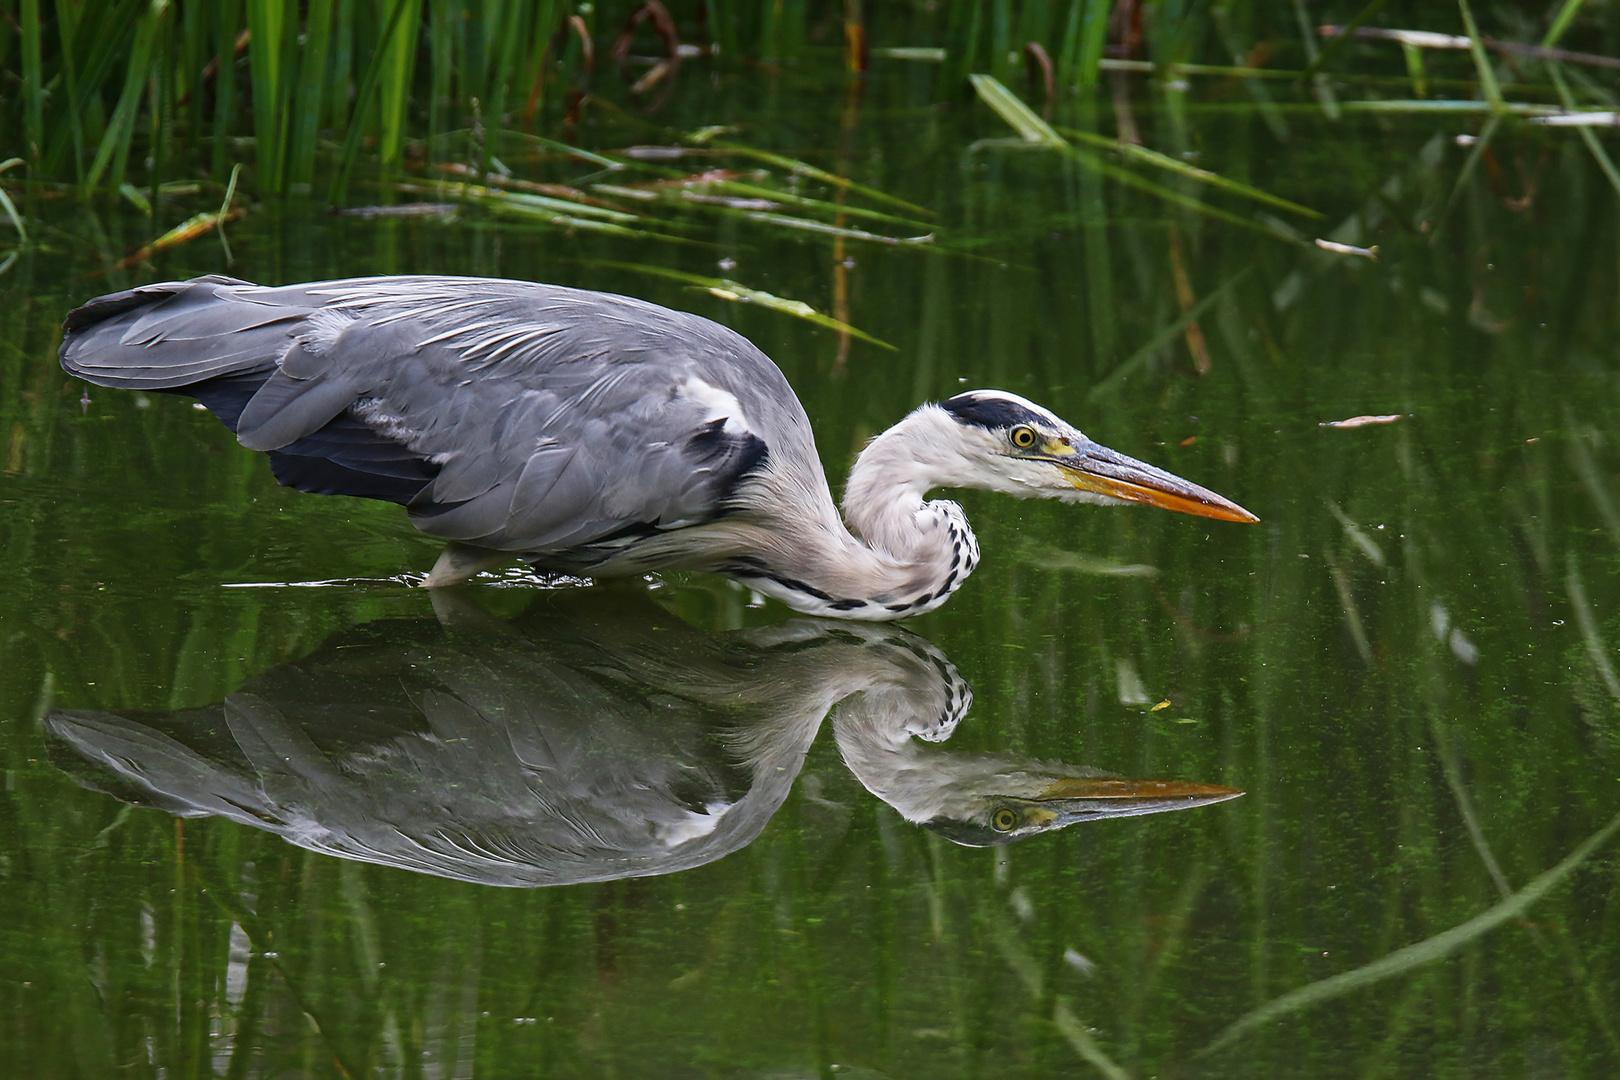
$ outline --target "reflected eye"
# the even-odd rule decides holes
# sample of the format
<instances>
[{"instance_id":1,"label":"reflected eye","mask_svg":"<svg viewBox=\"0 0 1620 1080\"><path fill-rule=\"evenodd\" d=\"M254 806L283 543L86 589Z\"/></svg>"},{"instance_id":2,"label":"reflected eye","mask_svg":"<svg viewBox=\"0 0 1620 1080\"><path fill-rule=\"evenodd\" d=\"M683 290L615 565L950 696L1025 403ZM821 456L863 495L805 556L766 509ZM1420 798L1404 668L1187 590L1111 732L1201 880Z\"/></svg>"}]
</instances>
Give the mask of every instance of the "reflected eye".
<instances>
[{"instance_id":1,"label":"reflected eye","mask_svg":"<svg viewBox=\"0 0 1620 1080\"><path fill-rule=\"evenodd\" d=\"M1015 447L1022 449L1028 449L1036 443L1037 434L1033 428L1027 425L1020 425L1011 429L1009 436L1010 440Z\"/></svg>"},{"instance_id":2,"label":"reflected eye","mask_svg":"<svg viewBox=\"0 0 1620 1080\"><path fill-rule=\"evenodd\" d=\"M1012 809L1004 807L995 812L990 819L991 827L999 832L1011 832L1019 822L1019 815Z\"/></svg>"}]
</instances>

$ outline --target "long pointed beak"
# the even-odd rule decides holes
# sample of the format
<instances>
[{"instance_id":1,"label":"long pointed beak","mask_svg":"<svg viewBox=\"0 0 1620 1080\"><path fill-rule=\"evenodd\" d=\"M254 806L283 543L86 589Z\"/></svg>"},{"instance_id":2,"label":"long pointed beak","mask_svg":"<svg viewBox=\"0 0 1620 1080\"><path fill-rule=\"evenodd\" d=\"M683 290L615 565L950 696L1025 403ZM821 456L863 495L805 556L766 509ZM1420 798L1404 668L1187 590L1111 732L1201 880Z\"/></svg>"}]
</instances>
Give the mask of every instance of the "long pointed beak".
<instances>
[{"instance_id":1,"label":"long pointed beak","mask_svg":"<svg viewBox=\"0 0 1620 1080\"><path fill-rule=\"evenodd\" d=\"M1050 812L1065 824L1083 820L1151 814L1198 807L1229 800L1245 794L1242 790L1187 781L1113 778L1060 778L1031 800L1043 811Z\"/></svg>"},{"instance_id":2,"label":"long pointed beak","mask_svg":"<svg viewBox=\"0 0 1620 1080\"><path fill-rule=\"evenodd\" d=\"M1046 458L1062 469L1064 476L1075 488L1121 500L1149 505L1177 512L1226 521L1252 523L1260 520L1247 510L1215 493L1167 472L1087 440L1073 454Z\"/></svg>"}]
</instances>

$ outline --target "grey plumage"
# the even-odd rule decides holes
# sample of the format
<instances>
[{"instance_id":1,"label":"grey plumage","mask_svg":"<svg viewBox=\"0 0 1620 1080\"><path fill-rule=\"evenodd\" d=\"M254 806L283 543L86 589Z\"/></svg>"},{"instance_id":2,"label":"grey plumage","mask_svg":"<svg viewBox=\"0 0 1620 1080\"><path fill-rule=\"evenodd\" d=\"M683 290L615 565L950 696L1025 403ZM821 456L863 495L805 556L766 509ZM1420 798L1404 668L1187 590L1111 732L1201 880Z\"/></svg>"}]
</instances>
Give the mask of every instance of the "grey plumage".
<instances>
[{"instance_id":1,"label":"grey plumage","mask_svg":"<svg viewBox=\"0 0 1620 1080\"><path fill-rule=\"evenodd\" d=\"M1252 515L1210 492L1099 446L1040 406L1000 391L976 391L918 409L872 442L851 471L842 520L833 504L804 410L780 370L748 340L709 320L621 296L515 281L442 277L360 278L277 287L209 277L146 286L93 300L66 316L63 368L97 385L195 395L250 449L267 452L279 482L307 491L384 499L405 505L418 529L452 542L426 583L450 585L500 557L522 556L541 568L605 577L689 567L730 574L804 612L880 621L932 610L958 589L977 563L978 545L958 505L924 498L934 487L965 486L1071 501L1139 501L1226 520L1253 520Z\"/></svg>"},{"instance_id":2,"label":"grey plumage","mask_svg":"<svg viewBox=\"0 0 1620 1080\"><path fill-rule=\"evenodd\" d=\"M717 324L636 300L526 282L426 277L344 280L269 289L222 277L149 286L94 301L70 315L61 357L65 369L101 386L193 392L221 418L245 447L274 454L279 475L305 490L369 495L368 479L401 496L405 488L386 479L422 480L405 502L417 526L430 534L500 551L537 552L585 544L634 526L667 527L712 519L755 450L750 436L726 433L704 401L682 392L695 378L733 394L765 443L811 454L807 420L778 369L746 340ZM344 472L316 470L294 458L331 461Z\"/></svg>"},{"instance_id":3,"label":"grey plumage","mask_svg":"<svg viewBox=\"0 0 1620 1080\"><path fill-rule=\"evenodd\" d=\"M56 709L45 720L52 760L87 786L183 817L217 816L269 831L309 850L466 881L528 888L662 874L703 866L752 842L785 800L823 721L831 711L839 749L861 784L908 819L966 843L1003 843L1084 820L1184 808L1238 794L1216 787L1123 800L1107 788L1098 770L1013 756L954 753L932 744L947 741L972 704L972 694L948 659L927 641L900 628L797 619L714 639L642 600L621 608L578 593L545 603L511 624L439 599L448 630L428 620L382 621L349 631L310 657L265 673L215 705L161 715ZM1071 788L1089 782L1105 785L1095 793ZM1011 807L1017 824L995 824Z\"/></svg>"}]
</instances>

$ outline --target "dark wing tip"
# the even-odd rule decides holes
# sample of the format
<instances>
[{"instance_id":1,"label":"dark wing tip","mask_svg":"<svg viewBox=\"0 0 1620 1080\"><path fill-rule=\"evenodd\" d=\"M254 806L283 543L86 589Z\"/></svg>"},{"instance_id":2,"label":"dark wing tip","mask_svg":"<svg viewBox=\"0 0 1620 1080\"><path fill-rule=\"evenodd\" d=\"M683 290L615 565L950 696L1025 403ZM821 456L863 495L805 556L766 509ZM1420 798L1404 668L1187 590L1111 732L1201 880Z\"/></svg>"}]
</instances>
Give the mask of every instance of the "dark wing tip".
<instances>
[{"instance_id":1,"label":"dark wing tip","mask_svg":"<svg viewBox=\"0 0 1620 1080\"><path fill-rule=\"evenodd\" d=\"M206 275L188 280L155 283L96 297L71 310L65 315L62 326L66 334L70 336L106 320L177 294L199 284L249 285L253 283L223 275Z\"/></svg>"}]
</instances>

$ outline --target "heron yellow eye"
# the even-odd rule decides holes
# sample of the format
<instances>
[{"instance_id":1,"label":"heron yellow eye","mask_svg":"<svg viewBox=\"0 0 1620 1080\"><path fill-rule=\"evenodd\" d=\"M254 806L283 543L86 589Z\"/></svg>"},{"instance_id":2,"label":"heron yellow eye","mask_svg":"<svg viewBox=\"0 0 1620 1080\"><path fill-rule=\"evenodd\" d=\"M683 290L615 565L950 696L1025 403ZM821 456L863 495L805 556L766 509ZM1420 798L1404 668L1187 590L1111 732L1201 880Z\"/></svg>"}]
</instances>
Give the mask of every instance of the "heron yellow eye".
<instances>
[{"instance_id":1,"label":"heron yellow eye","mask_svg":"<svg viewBox=\"0 0 1620 1080\"><path fill-rule=\"evenodd\" d=\"M1011 832L1019 822L1019 815L1011 808L1004 807L995 811L990 820L992 828L999 832Z\"/></svg>"},{"instance_id":2,"label":"heron yellow eye","mask_svg":"<svg viewBox=\"0 0 1620 1080\"><path fill-rule=\"evenodd\" d=\"M1036 431L1028 425L1020 425L1011 429L1009 436L1014 446L1021 449L1028 449L1035 444L1037 437Z\"/></svg>"}]
</instances>

